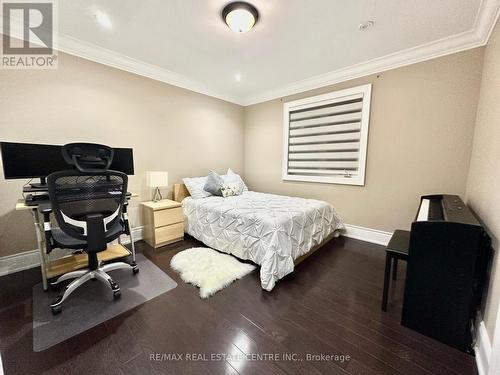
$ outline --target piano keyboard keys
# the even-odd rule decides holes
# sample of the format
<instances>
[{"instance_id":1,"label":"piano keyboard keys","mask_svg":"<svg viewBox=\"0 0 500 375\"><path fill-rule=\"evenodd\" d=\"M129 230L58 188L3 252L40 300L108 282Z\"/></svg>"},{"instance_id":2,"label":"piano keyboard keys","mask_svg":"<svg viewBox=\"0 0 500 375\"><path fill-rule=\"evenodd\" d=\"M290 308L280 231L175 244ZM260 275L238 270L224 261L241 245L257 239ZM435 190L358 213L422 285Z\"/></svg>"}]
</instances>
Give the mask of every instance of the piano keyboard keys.
<instances>
[{"instance_id":1,"label":"piano keyboard keys","mask_svg":"<svg viewBox=\"0 0 500 375\"><path fill-rule=\"evenodd\" d=\"M428 219L430 203L430 199L422 199L419 211L417 217L416 221L427 221Z\"/></svg>"}]
</instances>

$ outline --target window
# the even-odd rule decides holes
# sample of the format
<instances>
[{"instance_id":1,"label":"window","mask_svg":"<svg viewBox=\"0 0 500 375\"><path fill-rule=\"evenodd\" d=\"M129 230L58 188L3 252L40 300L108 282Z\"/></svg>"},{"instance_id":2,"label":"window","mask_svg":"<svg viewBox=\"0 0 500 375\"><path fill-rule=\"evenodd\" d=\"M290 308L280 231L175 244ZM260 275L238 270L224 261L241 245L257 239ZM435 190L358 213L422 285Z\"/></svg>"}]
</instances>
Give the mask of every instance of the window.
<instances>
[{"instance_id":1,"label":"window","mask_svg":"<svg viewBox=\"0 0 500 375\"><path fill-rule=\"evenodd\" d=\"M364 185L368 135L371 92L371 84L370 84L290 102L284 104L284 147L283 180L288 180L356 185Z\"/></svg>"}]
</instances>

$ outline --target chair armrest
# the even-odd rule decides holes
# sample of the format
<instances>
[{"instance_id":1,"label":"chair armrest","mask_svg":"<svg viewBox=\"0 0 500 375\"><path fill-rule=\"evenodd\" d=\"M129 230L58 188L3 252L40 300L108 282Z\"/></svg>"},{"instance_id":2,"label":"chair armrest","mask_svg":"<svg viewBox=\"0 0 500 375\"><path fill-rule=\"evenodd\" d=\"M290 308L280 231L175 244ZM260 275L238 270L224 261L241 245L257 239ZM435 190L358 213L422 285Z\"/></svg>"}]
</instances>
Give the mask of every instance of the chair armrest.
<instances>
[{"instance_id":1,"label":"chair armrest","mask_svg":"<svg viewBox=\"0 0 500 375\"><path fill-rule=\"evenodd\" d=\"M46 249L45 248L47 255L53 250L54 246L51 230L50 214L52 213L52 208L50 203L43 203L38 206L38 210L43 216L43 228L44 232Z\"/></svg>"}]
</instances>

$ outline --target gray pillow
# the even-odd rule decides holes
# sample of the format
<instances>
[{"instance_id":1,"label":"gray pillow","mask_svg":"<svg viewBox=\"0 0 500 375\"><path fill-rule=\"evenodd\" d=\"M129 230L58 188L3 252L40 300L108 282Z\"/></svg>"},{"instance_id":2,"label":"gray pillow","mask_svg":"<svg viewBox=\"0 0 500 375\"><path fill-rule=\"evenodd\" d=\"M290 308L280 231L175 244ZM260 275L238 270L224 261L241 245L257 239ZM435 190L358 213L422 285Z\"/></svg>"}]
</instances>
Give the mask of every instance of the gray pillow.
<instances>
[{"instance_id":1,"label":"gray pillow","mask_svg":"<svg viewBox=\"0 0 500 375\"><path fill-rule=\"evenodd\" d=\"M210 170L205 183L204 188L205 191L210 193L213 195L218 196L222 196L221 187L224 183L224 181L221 176L220 176L215 172L211 170Z\"/></svg>"}]
</instances>

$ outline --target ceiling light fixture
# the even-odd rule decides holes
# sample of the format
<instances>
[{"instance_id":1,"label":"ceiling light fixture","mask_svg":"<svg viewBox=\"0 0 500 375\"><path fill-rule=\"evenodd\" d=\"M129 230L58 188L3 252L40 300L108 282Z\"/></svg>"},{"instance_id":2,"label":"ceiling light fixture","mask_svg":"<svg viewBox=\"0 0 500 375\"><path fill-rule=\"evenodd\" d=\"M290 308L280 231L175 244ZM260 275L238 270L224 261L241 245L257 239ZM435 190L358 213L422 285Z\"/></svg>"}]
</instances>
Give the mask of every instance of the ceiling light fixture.
<instances>
[{"instance_id":1,"label":"ceiling light fixture","mask_svg":"<svg viewBox=\"0 0 500 375\"><path fill-rule=\"evenodd\" d=\"M95 16L99 24L104 27L108 29L109 29L113 26L112 25L111 21L107 14L101 11L96 11Z\"/></svg>"},{"instance_id":2,"label":"ceiling light fixture","mask_svg":"<svg viewBox=\"0 0 500 375\"><path fill-rule=\"evenodd\" d=\"M238 82L240 82L242 77L241 78L241 74L237 73L236 75L235 73L235 80Z\"/></svg>"},{"instance_id":3,"label":"ceiling light fixture","mask_svg":"<svg viewBox=\"0 0 500 375\"><path fill-rule=\"evenodd\" d=\"M252 5L246 2L237 1L237 2L230 3L225 6L222 11L222 17L224 21L232 31L239 33L243 33L247 32L252 29L257 22L259 17L259 14L256 8Z\"/></svg>"}]
</instances>

